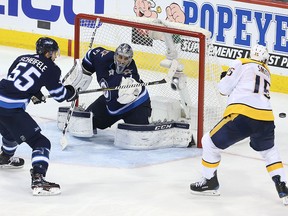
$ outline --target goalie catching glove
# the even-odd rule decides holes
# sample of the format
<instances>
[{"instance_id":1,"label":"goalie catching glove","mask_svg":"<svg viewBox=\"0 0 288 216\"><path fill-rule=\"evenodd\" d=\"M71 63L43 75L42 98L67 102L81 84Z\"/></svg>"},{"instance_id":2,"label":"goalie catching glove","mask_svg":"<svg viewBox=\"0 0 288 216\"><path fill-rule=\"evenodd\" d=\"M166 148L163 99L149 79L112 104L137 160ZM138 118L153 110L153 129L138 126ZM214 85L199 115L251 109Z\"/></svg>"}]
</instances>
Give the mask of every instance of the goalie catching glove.
<instances>
[{"instance_id":1,"label":"goalie catching glove","mask_svg":"<svg viewBox=\"0 0 288 216\"><path fill-rule=\"evenodd\" d=\"M118 97L117 101L122 104L127 104L133 102L138 96L141 92L142 88L142 86L137 86L139 87L123 88L119 89L118 92ZM130 77L124 78L126 77L122 77L121 86L124 85L131 85L131 86L139 84L136 80Z\"/></svg>"}]
</instances>

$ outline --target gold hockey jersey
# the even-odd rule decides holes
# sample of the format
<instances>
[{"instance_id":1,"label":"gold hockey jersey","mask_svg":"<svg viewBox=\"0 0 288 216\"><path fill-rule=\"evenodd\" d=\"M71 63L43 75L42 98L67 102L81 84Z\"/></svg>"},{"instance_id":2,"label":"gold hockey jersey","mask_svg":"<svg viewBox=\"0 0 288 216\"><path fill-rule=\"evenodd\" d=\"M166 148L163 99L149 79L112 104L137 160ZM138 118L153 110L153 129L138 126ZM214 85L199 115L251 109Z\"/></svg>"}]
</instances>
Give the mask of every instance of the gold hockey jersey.
<instances>
[{"instance_id":1,"label":"gold hockey jersey","mask_svg":"<svg viewBox=\"0 0 288 216\"><path fill-rule=\"evenodd\" d=\"M260 62L245 58L241 59L236 59L232 64L227 72L226 76L219 81L218 87L221 94L228 96L227 101L227 106L224 113L224 117L225 117L233 113L240 114L247 116L253 119L268 121L273 121L274 117L271 106L270 101L270 97L269 93L270 87L270 73L269 69L266 64Z\"/></svg>"}]
</instances>

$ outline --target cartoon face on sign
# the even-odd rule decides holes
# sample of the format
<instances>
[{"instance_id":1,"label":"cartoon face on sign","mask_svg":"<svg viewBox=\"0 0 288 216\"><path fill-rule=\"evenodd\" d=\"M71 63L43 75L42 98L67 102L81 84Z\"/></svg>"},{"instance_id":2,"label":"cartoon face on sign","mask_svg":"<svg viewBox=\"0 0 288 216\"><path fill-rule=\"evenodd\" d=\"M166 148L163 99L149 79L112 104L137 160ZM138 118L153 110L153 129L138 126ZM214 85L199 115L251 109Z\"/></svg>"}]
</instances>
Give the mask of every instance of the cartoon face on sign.
<instances>
[{"instance_id":1,"label":"cartoon face on sign","mask_svg":"<svg viewBox=\"0 0 288 216\"><path fill-rule=\"evenodd\" d=\"M156 5L154 1L152 0L134 0L134 11L137 17L142 17L157 18L158 16L157 12L152 9L155 8Z\"/></svg>"},{"instance_id":2,"label":"cartoon face on sign","mask_svg":"<svg viewBox=\"0 0 288 216\"><path fill-rule=\"evenodd\" d=\"M156 7L156 3L152 0L134 0L134 13L135 13L137 17L157 18L158 18L158 14L162 13L162 9L160 5ZM184 12L180 6L176 3L170 3L172 4L166 6L165 13L166 11L166 17L165 19L172 22L185 23L185 16Z\"/></svg>"}]
</instances>

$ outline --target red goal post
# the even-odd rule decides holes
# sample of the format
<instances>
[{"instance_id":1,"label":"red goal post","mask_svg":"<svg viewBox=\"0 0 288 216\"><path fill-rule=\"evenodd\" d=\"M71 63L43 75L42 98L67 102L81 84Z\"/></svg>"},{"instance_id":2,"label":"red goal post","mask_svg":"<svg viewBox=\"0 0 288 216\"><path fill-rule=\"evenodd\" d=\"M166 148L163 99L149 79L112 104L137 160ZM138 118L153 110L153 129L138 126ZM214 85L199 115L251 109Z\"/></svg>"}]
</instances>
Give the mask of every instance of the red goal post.
<instances>
[{"instance_id":1,"label":"red goal post","mask_svg":"<svg viewBox=\"0 0 288 216\"><path fill-rule=\"evenodd\" d=\"M194 138L196 137L197 147L202 147L201 140L203 133L211 129L214 125L221 117L225 103L217 91L216 86L220 76L221 70L221 66L218 62L212 45L210 41L210 32L201 28L183 24L137 17L128 17L81 14L77 14L75 19L74 54L74 59L82 59L89 48L90 41L93 41L93 47L100 46L114 51L119 44L123 43L127 43L132 46L134 53L134 59L138 68L141 77L144 82L159 80L167 75L168 69L160 66L160 62L167 58L167 49L171 49L163 39L163 35L170 35L173 41L172 48L176 50L177 56L177 61L184 67L183 72L187 78L187 87L180 93L171 89L170 83L152 86L147 86L150 95L169 98L172 100L179 101L182 107L187 105L184 117L189 121L195 131ZM79 99L79 104L84 103L86 107L99 96L91 94L82 94ZM92 89L99 88L94 79L89 88ZM182 101L183 97L189 100L189 104ZM100 20L100 24L97 23L96 19ZM95 36L93 33L96 27Z\"/></svg>"}]
</instances>

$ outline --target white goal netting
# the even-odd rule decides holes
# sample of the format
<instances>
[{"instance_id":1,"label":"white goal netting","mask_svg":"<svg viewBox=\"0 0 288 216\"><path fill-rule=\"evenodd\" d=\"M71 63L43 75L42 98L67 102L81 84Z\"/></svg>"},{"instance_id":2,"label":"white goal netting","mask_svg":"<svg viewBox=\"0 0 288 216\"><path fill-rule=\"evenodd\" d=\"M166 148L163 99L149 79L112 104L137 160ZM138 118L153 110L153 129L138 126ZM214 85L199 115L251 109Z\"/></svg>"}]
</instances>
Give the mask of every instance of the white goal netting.
<instances>
[{"instance_id":1,"label":"white goal netting","mask_svg":"<svg viewBox=\"0 0 288 216\"><path fill-rule=\"evenodd\" d=\"M179 101L180 107L188 106L188 115L184 113L183 117L189 120L193 130L197 131L197 140L199 141L204 132L209 131L221 118L225 105L225 99L218 93L217 86L222 70L217 58L214 54L213 45L209 42L210 33L204 29L182 24L136 17L113 17L78 14L75 24L75 58L82 59L89 48L91 44L91 38L93 42L92 48L100 46L114 51L120 43L127 43L132 46L134 53L134 59L138 68L141 77L144 82L154 81L163 79L167 74L168 68L160 66L160 62L167 58L167 50L173 51L172 58L176 58L179 63L184 67L183 71L187 78L187 86L185 90L181 92L172 90L170 83L148 86L147 87L153 103L153 98L165 98L169 101ZM87 106L95 100L101 93L80 94L79 104L83 104ZM95 79L88 89L95 89L100 88ZM169 43L162 35L168 35L171 39ZM188 98L189 104L183 103L183 97ZM97 27L95 35L93 33L97 22Z\"/></svg>"}]
</instances>

